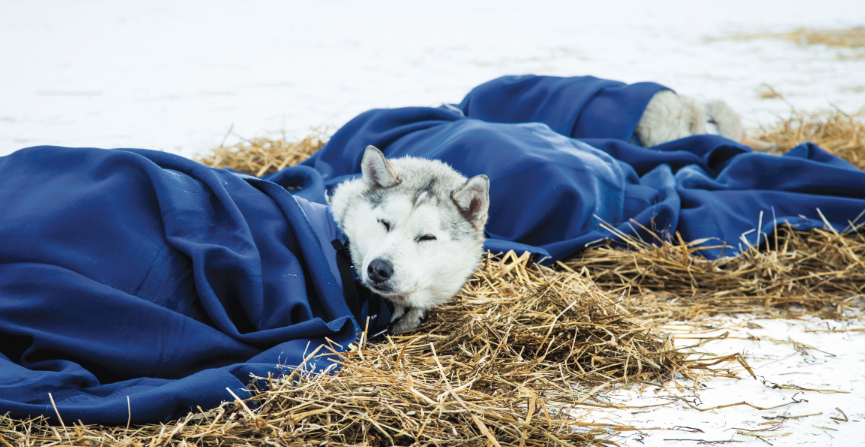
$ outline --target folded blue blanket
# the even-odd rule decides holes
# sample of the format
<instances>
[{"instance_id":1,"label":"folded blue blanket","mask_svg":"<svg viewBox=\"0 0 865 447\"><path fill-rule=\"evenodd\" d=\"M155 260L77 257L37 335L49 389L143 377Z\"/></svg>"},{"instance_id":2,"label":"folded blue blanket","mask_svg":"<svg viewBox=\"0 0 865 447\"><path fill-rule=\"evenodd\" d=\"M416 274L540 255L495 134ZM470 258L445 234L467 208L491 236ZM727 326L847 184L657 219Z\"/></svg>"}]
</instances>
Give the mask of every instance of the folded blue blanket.
<instances>
[{"instance_id":1,"label":"folded blue blanket","mask_svg":"<svg viewBox=\"0 0 865 447\"><path fill-rule=\"evenodd\" d=\"M323 250L323 245L292 195L323 204L325 190L359 173L364 148L372 143L392 158L405 155L442 159L467 176L486 174L491 182L488 250L527 250L553 260L568 256L599 240L619 238L601 224L653 241L634 221L663 235L679 232L684 240L712 238L703 245L729 245L704 251L708 258L740 252L740 242L753 245L779 221L804 229L824 225L823 218L841 231L865 209L865 172L807 143L782 156L751 153L749 148L715 135L694 136L653 148L641 148L633 138L635 126L652 95L665 87L649 83L629 85L590 77L565 78L522 76L496 79L475 89L458 106L370 110L348 123L313 158L260 180L213 168L162 152L41 147L25 149L0 159L0 412L19 418L44 415L57 424L51 398L64 420L106 424L144 423L177 417L196 407L209 408L232 398L226 387L242 398L251 375L280 374L332 339L338 351L354 340L359 329ZM320 371L332 363L319 357L306 365Z\"/></svg>"},{"instance_id":2,"label":"folded blue blanket","mask_svg":"<svg viewBox=\"0 0 865 447\"><path fill-rule=\"evenodd\" d=\"M357 328L312 228L290 193L275 184L207 167L181 157L154 151L40 147L21 150L0 159L0 412L19 418L44 415L57 424L51 398L66 423L81 420L86 423L117 424L152 422L180 416L199 406L206 409L234 399L226 388L243 398L252 375L278 375L293 368L328 339L345 347L356 338ZM333 364L325 358L311 359L304 369L322 370Z\"/></svg>"}]
</instances>

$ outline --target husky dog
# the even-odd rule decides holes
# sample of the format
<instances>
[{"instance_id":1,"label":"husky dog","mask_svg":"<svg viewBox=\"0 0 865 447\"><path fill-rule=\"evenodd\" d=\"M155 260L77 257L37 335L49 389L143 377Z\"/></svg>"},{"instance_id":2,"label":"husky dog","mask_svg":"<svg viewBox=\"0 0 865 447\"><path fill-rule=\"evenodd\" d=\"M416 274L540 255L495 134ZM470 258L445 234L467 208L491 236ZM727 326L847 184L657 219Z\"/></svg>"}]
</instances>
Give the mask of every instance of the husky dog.
<instances>
[{"instance_id":1,"label":"husky dog","mask_svg":"<svg viewBox=\"0 0 865 447\"><path fill-rule=\"evenodd\" d=\"M677 94L669 90L662 90L654 95L647 106L636 128L636 134L643 146L650 147L688 136L707 133L710 128L716 133L749 146L756 151L769 151L777 148L777 144L754 140L745 137L740 116L723 101L713 100L702 104L692 98Z\"/></svg>"},{"instance_id":2,"label":"husky dog","mask_svg":"<svg viewBox=\"0 0 865 447\"><path fill-rule=\"evenodd\" d=\"M387 160L378 148L367 146L362 161L362 178L344 182L336 187L330 200L331 210L337 225L347 239L352 263L363 285L392 302L395 308L392 322L402 317L393 329L400 331L416 328L427 311L445 302L458 292L478 267L481 257L489 205L489 179L483 174L468 179L441 161L408 157Z\"/></svg>"}]
</instances>

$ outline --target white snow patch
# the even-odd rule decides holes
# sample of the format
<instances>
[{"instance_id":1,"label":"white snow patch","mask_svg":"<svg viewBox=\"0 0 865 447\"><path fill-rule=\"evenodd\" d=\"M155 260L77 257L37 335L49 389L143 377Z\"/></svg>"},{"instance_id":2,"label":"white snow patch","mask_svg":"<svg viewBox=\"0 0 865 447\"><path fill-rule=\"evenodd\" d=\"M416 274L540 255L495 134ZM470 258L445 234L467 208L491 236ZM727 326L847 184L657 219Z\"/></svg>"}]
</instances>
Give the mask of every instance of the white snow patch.
<instances>
[{"instance_id":1,"label":"white snow patch","mask_svg":"<svg viewBox=\"0 0 865 447\"><path fill-rule=\"evenodd\" d=\"M506 1L478 2L443 0L432 3L333 0L298 2L263 0L244 2L109 1L105 0L20 2L0 0L0 156L23 147L43 144L161 149L188 155L217 146L232 125L235 133L247 138L281 130L302 138L315 126L337 127L369 108L431 105L459 101L471 87L504 74L592 75L630 82L653 80L695 97L717 97L728 101L752 126L788 113L790 105L809 110L835 105L848 112L865 106L865 92L854 90L865 83L865 60L839 60L837 50L770 40L746 41L710 40L736 32L786 31L800 26L841 27L864 24L865 3L858 0L822 2L819 6L807 1L647 2ZM758 100L756 90L764 82L776 87L788 100Z\"/></svg>"},{"instance_id":2,"label":"white snow patch","mask_svg":"<svg viewBox=\"0 0 865 447\"><path fill-rule=\"evenodd\" d=\"M741 352L755 373L757 380L741 367L736 368L739 378L712 378L699 385L686 380L671 381L663 388L647 385L618 390L608 396L616 404L633 406L667 404L663 406L609 411L602 409L586 412L595 422L609 422L645 428L657 427L663 429L625 435L622 440L625 445L669 446L728 445L708 443L714 441L747 446L767 445L784 446L814 445L825 446L860 446L865 432L865 353L862 348L865 338L865 322L859 320L842 322L803 318L799 320L776 319L766 320L741 316L712 322L713 330L686 325L670 326L671 332L682 337L711 337L729 333L723 340L713 341L696 350L721 355ZM744 402L762 408L781 407L763 410L741 405L701 412L676 398L683 398L702 409ZM694 345L698 340L682 338L675 341L678 346ZM765 441L752 435L764 436Z\"/></svg>"}]
</instances>

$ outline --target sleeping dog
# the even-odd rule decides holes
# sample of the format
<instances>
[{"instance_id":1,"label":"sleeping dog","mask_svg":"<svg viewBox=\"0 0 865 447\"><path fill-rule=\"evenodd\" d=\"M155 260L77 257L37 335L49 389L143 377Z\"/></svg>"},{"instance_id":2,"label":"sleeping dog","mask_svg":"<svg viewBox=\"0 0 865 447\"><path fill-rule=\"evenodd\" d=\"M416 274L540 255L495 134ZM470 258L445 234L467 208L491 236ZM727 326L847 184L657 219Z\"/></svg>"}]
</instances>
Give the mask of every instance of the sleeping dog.
<instances>
[{"instance_id":1,"label":"sleeping dog","mask_svg":"<svg viewBox=\"0 0 865 447\"><path fill-rule=\"evenodd\" d=\"M479 266L489 205L489 179L483 174L468 179L442 161L409 157L387 160L377 148L368 146L362 160L362 178L346 181L337 186L330 199L331 212L337 225L346 238L352 265L362 286L390 301L394 306L392 317L394 331L413 329L419 325L426 312L455 296Z\"/></svg>"},{"instance_id":2,"label":"sleeping dog","mask_svg":"<svg viewBox=\"0 0 865 447\"><path fill-rule=\"evenodd\" d=\"M636 129L636 134L643 146L652 147L677 139L693 135L711 133L716 133L749 146L756 151L770 151L777 148L777 144L753 140L745 137L740 116L723 101L715 100L701 103L689 97L667 90L662 90L653 96L643 114Z\"/></svg>"},{"instance_id":3,"label":"sleeping dog","mask_svg":"<svg viewBox=\"0 0 865 447\"><path fill-rule=\"evenodd\" d=\"M361 286L389 301L393 306L391 329L396 332L416 328L427 312L457 294L479 265L484 243L484 231L490 203L488 178L483 175L467 178L441 161L408 157L387 160L376 147L368 146L361 162L362 177L338 184L329 200L331 212L338 228L346 238L350 260ZM717 127L717 133L760 150L771 150L774 145L744 138L741 120L723 101L712 101L704 104L664 89L652 97L635 131L643 146L650 147L691 135L706 133L708 124Z\"/></svg>"}]
</instances>

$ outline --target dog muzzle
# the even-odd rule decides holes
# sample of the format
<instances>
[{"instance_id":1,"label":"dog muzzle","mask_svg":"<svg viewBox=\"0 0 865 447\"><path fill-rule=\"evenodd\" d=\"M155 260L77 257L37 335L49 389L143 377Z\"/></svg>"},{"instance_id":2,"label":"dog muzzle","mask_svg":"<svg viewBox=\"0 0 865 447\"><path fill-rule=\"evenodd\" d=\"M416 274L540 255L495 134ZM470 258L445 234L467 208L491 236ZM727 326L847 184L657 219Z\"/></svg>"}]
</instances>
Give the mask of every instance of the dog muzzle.
<instances>
[{"instance_id":1,"label":"dog muzzle","mask_svg":"<svg viewBox=\"0 0 865 447\"><path fill-rule=\"evenodd\" d=\"M405 314L393 319L394 310L395 308L392 302L366 288L356 276L352 267L348 248L341 243L338 238L330 242L336 251L337 266L343 286L343 290L347 305L359 326L367 331L367 340L373 340L388 334L393 334L394 327L401 321Z\"/></svg>"}]
</instances>

